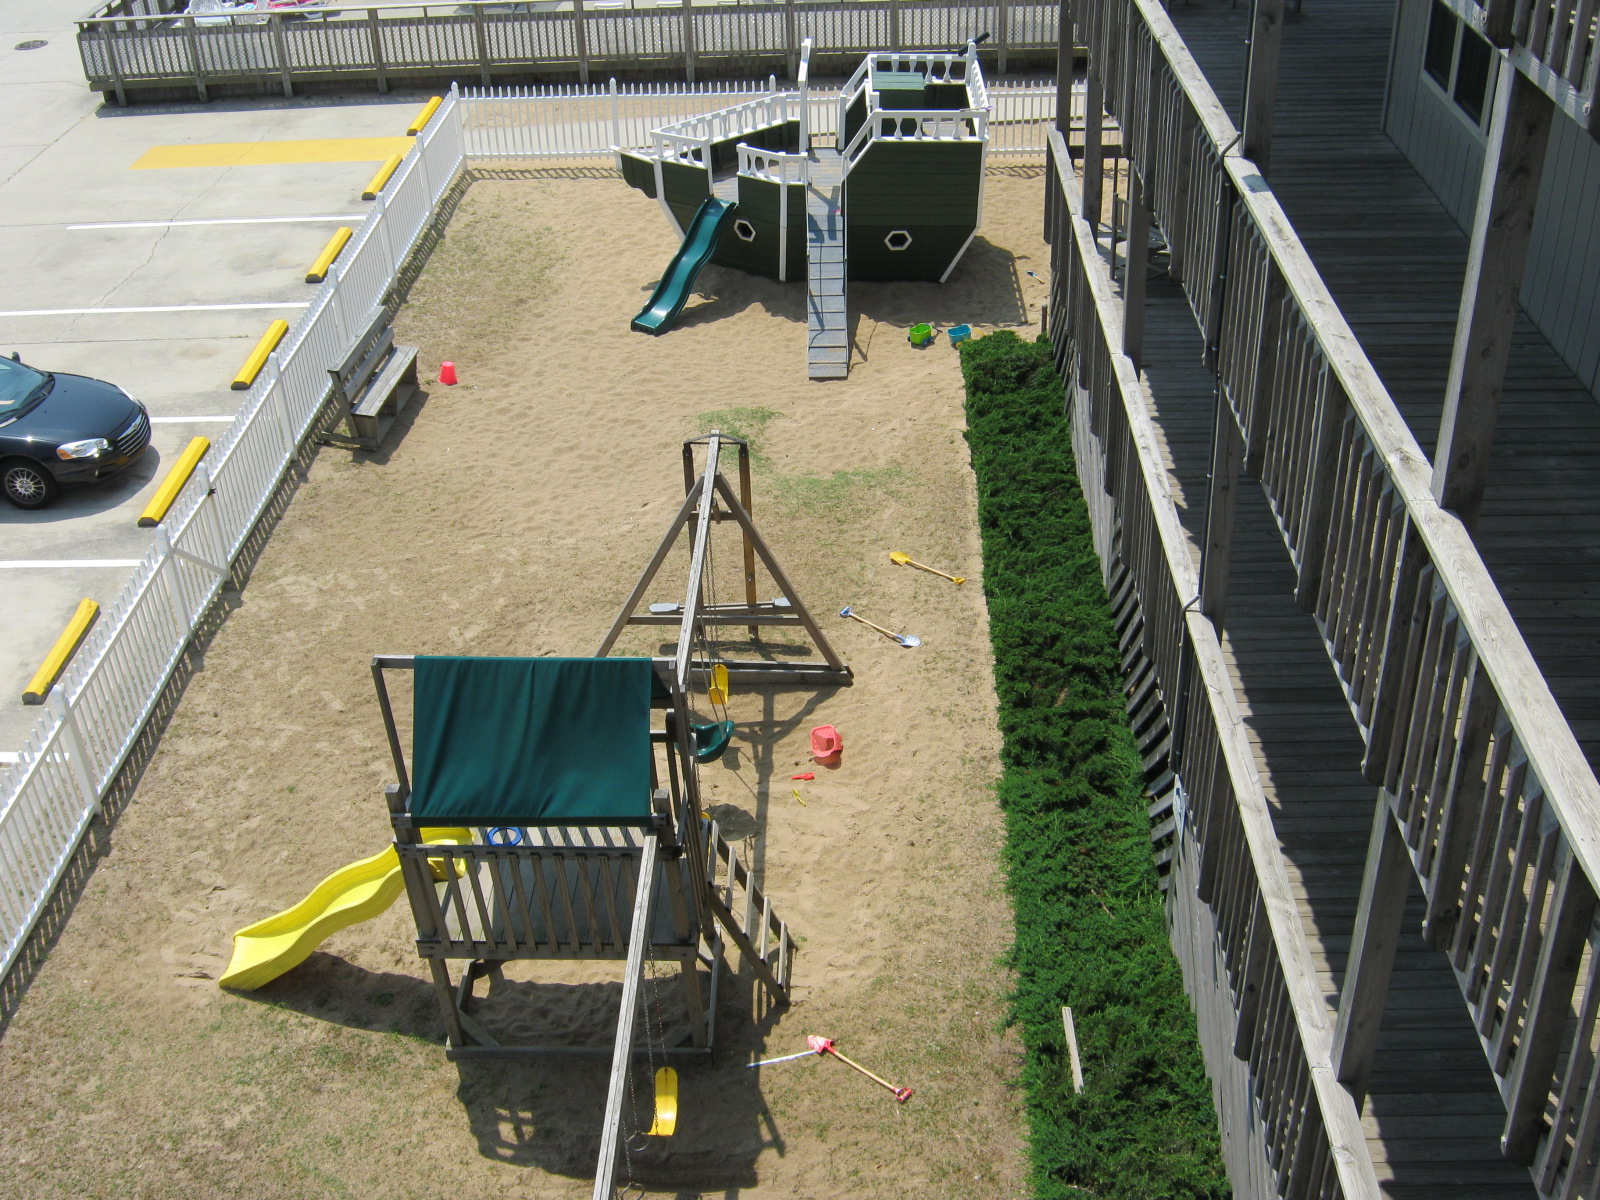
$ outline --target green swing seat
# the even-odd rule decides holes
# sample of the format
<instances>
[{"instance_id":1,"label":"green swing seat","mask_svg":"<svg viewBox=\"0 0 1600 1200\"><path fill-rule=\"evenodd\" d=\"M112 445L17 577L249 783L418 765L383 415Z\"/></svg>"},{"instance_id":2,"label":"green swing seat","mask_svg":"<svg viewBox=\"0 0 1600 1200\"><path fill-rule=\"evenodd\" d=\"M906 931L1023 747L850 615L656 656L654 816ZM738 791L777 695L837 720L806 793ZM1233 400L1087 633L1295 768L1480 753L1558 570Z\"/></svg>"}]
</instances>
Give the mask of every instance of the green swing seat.
<instances>
[{"instance_id":1,"label":"green swing seat","mask_svg":"<svg viewBox=\"0 0 1600 1200\"><path fill-rule=\"evenodd\" d=\"M734 723L731 719L717 722L690 724L694 740L696 762L707 763L719 760L727 749L734 731Z\"/></svg>"}]
</instances>

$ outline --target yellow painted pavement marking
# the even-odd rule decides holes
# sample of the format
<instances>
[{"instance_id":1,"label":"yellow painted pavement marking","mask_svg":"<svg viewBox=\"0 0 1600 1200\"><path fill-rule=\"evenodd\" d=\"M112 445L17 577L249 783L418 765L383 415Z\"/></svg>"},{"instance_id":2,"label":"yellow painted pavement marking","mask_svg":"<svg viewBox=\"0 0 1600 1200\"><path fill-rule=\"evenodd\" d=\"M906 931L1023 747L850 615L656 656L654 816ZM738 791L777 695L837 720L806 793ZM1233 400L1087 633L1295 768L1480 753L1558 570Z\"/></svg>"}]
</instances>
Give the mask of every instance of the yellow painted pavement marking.
<instances>
[{"instance_id":1,"label":"yellow painted pavement marking","mask_svg":"<svg viewBox=\"0 0 1600 1200\"><path fill-rule=\"evenodd\" d=\"M381 161L405 152L416 143L414 138L400 137L295 140L155 146L144 153L131 167L136 169Z\"/></svg>"}]
</instances>

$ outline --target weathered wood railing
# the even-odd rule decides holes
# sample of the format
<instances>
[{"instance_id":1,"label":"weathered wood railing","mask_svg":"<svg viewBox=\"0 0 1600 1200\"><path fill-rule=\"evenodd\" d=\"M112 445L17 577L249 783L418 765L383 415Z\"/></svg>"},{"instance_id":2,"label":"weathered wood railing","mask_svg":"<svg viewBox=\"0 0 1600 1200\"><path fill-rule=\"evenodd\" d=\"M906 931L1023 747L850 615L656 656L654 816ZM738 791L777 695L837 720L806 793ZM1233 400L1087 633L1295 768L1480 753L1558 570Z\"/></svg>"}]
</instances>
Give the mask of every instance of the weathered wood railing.
<instances>
[{"instance_id":1,"label":"weathered wood railing","mask_svg":"<svg viewBox=\"0 0 1600 1200\"><path fill-rule=\"evenodd\" d=\"M1509 1111L1502 1147L1513 1161L1530 1162L1546 1195L1587 1195L1600 1133L1600 1072L1595 1053L1600 964L1591 927L1600 868L1600 785L1464 526L1433 500L1430 465L1256 167L1228 151L1238 134L1156 0L1084 0L1078 30L1126 136L1126 149L1172 250L1172 262L1215 357L1220 381L1244 443L1246 467L1262 481L1298 573L1298 600L1315 614L1367 746L1365 770L1386 795L1428 901L1428 936L1449 954Z\"/></svg>"},{"instance_id":2,"label":"weathered wood railing","mask_svg":"<svg viewBox=\"0 0 1600 1200\"><path fill-rule=\"evenodd\" d=\"M860 55L881 49L958 48L982 31L992 35L981 51L996 73L1054 61L1058 6L1051 0L774 0L730 5L694 3L634 10L603 0L581 0L564 10L539 11L483 0L392 8L332 5L301 14L242 14L200 17L169 11L183 6L172 0L120 0L78 21L78 46L88 86L124 101L130 93L192 88L202 101L213 91L279 90L291 96L298 85L341 81L385 90L411 82L452 78L484 85L547 79L684 71L687 77L795 71L803 39L814 39L812 72L849 70Z\"/></svg>"},{"instance_id":3,"label":"weathered wood railing","mask_svg":"<svg viewBox=\"0 0 1600 1200\"><path fill-rule=\"evenodd\" d=\"M1213 622L1190 607L1199 581L1176 509L1137 369L1120 351L1121 305L1083 214L1078 185L1062 136L1051 133L1047 210L1053 260L1050 329L1067 388L1074 443L1097 543L1109 579L1114 563L1129 573L1142 611L1144 644L1182 752L1177 842L1169 894L1179 922L1195 932L1175 939L1191 991L1205 991L1203 980L1217 979L1216 995L1195 997L1204 1048L1226 1124L1230 1174L1246 1194L1374 1200L1380 1195L1354 1101L1332 1074L1329 1018Z\"/></svg>"},{"instance_id":4,"label":"weathered wood railing","mask_svg":"<svg viewBox=\"0 0 1600 1200\"><path fill-rule=\"evenodd\" d=\"M1516 68L1533 80L1566 114L1587 128L1591 135L1600 138L1600 32L1600 7L1590 0L1445 0L1449 8L1462 20L1496 46L1507 49Z\"/></svg>"}]
</instances>

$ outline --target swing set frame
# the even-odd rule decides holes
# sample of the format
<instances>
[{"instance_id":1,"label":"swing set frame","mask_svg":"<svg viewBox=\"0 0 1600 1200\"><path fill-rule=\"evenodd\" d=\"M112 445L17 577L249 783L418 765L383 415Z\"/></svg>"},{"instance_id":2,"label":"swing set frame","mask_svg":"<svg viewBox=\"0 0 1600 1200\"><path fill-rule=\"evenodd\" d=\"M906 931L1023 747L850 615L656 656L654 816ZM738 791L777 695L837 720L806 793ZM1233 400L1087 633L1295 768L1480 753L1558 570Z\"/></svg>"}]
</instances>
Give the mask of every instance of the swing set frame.
<instances>
[{"instance_id":1,"label":"swing set frame","mask_svg":"<svg viewBox=\"0 0 1600 1200\"><path fill-rule=\"evenodd\" d=\"M609 655L625 627L645 625L676 625L679 631L673 661L676 686L687 695L697 673L691 658L694 644L710 645L709 626L745 626L758 645L763 626L798 626L807 632L821 659L801 662L779 662L771 658L717 658L734 682L850 686L853 674L825 637L752 519L751 454L746 440L716 430L683 443L684 501L596 652L597 658ZM741 534L745 596L742 603L708 603L706 595L713 526L728 521L736 522ZM642 613L638 608L684 530L692 527L687 589L681 604L652 604ZM783 594L773 601L758 601L756 566L758 559ZM720 468L725 449L736 449L739 486L737 494ZM695 447L705 447L703 467L696 469Z\"/></svg>"}]
</instances>

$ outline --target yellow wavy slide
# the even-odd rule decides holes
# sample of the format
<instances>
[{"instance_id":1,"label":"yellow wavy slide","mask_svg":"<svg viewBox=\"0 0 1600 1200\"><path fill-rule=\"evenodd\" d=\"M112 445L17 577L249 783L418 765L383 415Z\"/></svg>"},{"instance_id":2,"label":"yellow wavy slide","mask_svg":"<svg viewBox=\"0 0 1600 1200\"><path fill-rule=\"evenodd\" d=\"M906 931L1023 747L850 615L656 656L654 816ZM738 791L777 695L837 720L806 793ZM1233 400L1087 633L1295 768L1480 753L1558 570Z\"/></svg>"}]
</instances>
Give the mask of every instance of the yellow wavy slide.
<instances>
[{"instance_id":1,"label":"yellow wavy slide","mask_svg":"<svg viewBox=\"0 0 1600 1200\"><path fill-rule=\"evenodd\" d=\"M234 936L234 949L228 968L217 982L220 987L243 992L257 989L304 961L325 939L343 928L373 918L388 908L404 888L399 859L393 845L378 854L343 867L320 882L304 900L289 909L238 931ZM426 844L471 844L473 836L466 828L433 828L420 831ZM438 860L429 860L438 874Z\"/></svg>"}]
</instances>

